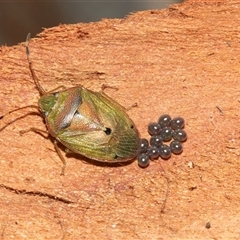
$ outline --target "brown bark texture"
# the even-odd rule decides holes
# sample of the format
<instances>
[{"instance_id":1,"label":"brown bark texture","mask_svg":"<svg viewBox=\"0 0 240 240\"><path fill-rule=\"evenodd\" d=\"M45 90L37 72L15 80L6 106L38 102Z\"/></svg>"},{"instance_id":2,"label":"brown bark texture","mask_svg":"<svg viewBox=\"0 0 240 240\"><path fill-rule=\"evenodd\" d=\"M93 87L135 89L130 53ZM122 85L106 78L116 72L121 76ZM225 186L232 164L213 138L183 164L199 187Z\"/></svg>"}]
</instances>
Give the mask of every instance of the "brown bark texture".
<instances>
[{"instance_id":1,"label":"brown bark texture","mask_svg":"<svg viewBox=\"0 0 240 240\"><path fill-rule=\"evenodd\" d=\"M67 164L65 176L60 176L62 165L51 141L38 134L31 132L21 135L20 131L33 127L45 130L45 126L41 117L31 114L9 125L0 132L0 239L183 239L240 239L240 132L239 128L240 88L240 4L236 1L187 1L181 4L172 5L167 9L136 12L123 19L105 19L96 23L64 25L46 29L30 41L30 49L34 67L44 89L50 90L62 85L68 87L80 85L98 92L103 84L117 87L119 90L108 88L105 92L123 106L128 107L137 102L138 106L127 111L135 123L142 137L150 138L147 132L148 123L157 120L160 115L167 113L173 116L183 116L186 122L185 129L189 135L182 154L173 156L167 161L160 160L151 162L148 168L139 168L136 161L126 165L112 166L83 161L80 155L69 155L66 159ZM0 115L19 107L32 104L37 105L39 95L33 83L27 63L24 40L19 45L11 47L4 46L0 47L0 69L1 75L0 100ZM17 118L35 109L26 109L8 115L0 120L0 128Z\"/></svg>"}]
</instances>

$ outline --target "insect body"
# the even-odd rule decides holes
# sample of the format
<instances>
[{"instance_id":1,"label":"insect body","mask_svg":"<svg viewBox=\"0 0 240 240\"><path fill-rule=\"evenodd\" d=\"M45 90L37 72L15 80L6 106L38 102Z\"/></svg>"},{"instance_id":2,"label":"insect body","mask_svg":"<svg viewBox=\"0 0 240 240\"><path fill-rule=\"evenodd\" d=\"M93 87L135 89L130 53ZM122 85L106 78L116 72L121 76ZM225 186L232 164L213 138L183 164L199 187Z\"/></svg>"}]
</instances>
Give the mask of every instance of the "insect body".
<instances>
[{"instance_id":1,"label":"insect body","mask_svg":"<svg viewBox=\"0 0 240 240\"><path fill-rule=\"evenodd\" d=\"M39 99L39 106L42 113L44 114L47 127L50 134L65 146L73 152L81 154L89 158L98 160L99 161L120 162L129 160L134 158L137 154L139 146L139 138L138 133L133 123L120 105L105 94L93 92L82 87L74 87L56 93L52 93L44 95Z\"/></svg>"},{"instance_id":2,"label":"insect body","mask_svg":"<svg viewBox=\"0 0 240 240\"><path fill-rule=\"evenodd\" d=\"M26 41L26 49L29 66L34 82L40 94L40 98L38 102L39 108L45 120L48 132L51 135L58 141L53 143L58 154L65 166L65 161L56 143L60 142L66 147L74 153L78 153L90 159L94 159L98 161L107 162L124 162L132 159L137 156L140 144L140 139L139 134L134 124L127 114L122 106L102 92L94 92L80 86L69 88L64 88L57 92L46 92L39 83L39 80L35 74L30 56L29 47L28 48L30 33ZM42 131L31 127L31 131L39 132Z\"/></svg>"}]
</instances>

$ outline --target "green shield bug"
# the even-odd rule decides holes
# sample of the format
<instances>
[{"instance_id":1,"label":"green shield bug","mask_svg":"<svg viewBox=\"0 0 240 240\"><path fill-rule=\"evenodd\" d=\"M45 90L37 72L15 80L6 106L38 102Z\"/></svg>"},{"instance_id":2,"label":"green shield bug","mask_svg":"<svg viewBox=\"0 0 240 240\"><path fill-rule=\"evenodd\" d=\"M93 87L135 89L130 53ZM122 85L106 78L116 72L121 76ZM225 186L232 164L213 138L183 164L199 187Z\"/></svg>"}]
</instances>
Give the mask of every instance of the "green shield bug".
<instances>
[{"instance_id":1,"label":"green shield bug","mask_svg":"<svg viewBox=\"0 0 240 240\"><path fill-rule=\"evenodd\" d=\"M81 86L67 88L61 87L61 91L54 90L47 92L42 88L33 68L33 64L30 58L29 44L30 34L28 34L26 41L26 50L29 67L32 77L36 87L39 92L40 96L38 103L38 108L45 121L47 131L54 139L54 146L63 164L62 174L63 174L66 163L57 145L59 142L72 152L82 155L90 159L103 162L125 162L136 157L138 153L140 145L140 139L139 134L133 122L126 113L126 109L111 98L102 92L94 92ZM40 133L43 131L35 128L31 128L25 132L32 131ZM31 106L21 107L8 113L23 109Z\"/></svg>"}]
</instances>

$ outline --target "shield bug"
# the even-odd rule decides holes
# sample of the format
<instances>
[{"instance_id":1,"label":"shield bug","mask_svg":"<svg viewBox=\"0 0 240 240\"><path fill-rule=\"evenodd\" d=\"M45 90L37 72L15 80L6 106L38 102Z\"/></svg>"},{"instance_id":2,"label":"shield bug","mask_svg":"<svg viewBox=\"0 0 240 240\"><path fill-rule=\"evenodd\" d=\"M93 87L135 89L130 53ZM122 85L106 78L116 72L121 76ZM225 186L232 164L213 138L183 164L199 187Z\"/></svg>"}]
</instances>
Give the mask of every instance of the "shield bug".
<instances>
[{"instance_id":1,"label":"shield bug","mask_svg":"<svg viewBox=\"0 0 240 240\"><path fill-rule=\"evenodd\" d=\"M30 34L28 34L26 41L26 51L29 68L36 87L39 92L40 96L38 103L39 110L45 121L47 131L54 139L54 146L63 164L62 174L63 174L66 163L64 158L58 146L59 142L72 152L80 154L90 159L103 162L125 162L136 157L138 153L140 145L140 139L139 134L133 122L126 113L126 109L104 93L103 91L95 92L85 88L81 85L69 88L61 87L61 91L53 90L47 93L40 84L40 80L36 76L30 56L29 46ZM38 133L43 131L35 128L31 128L23 132L33 131ZM11 112L28 107L28 106L22 108L16 109Z\"/></svg>"}]
</instances>

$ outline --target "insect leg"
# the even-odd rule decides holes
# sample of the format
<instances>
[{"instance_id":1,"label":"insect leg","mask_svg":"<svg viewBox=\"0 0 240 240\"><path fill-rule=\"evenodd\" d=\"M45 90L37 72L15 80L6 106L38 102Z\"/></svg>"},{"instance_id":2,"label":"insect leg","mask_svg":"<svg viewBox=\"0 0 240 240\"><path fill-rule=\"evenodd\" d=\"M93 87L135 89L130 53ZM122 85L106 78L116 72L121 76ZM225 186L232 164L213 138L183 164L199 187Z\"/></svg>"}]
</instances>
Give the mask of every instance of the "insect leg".
<instances>
[{"instance_id":1,"label":"insect leg","mask_svg":"<svg viewBox=\"0 0 240 240\"><path fill-rule=\"evenodd\" d=\"M138 104L137 103L133 103L133 104L126 108L126 111L128 111L135 107L138 107Z\"/></svg>"},{"instance_id":2,"label":"insect leg","mask_svg":"<svg viewBox=\"0 0 240 240\"><path fill-rule=\"evenodd\" d=\"M59 157L63 164L62 168L61 175L64 175L66 166L66 161L63 156L57 144L58 142L55 140L53 141L54 147ZM20 134L24 134L31 131L41 135L46 138L48 138L42 134L50 134L45 130L44 130L36 128L28 128L30 129L20 131Z\"/></svg>"},{"instance_id":3,"label":"insect leg","mask_svg":"<svg viewBox=\"0 0 240 240\"><path fill-rule=\"evenodd\" d=\"M26 133L31 131L39 134L46 138L48 137L47 135L47 137L42 134L47 134L48 136L48 132L45 130L40 129L32 127L33 128L30 128L26 130L21 130L20 133L22 135Z\"/></svg>"},{"instance_id":4,"label":"insect leg","mask_svg":"<svg viewBox=\"0 0 240 240\"><path fill-rule=\"evenodd\" d=\"M128 107L127 108L121 105L117 102L115 101L107 95L104 91L105 88L110 88L119 89L114 87L108 86L103 84L102 87L102 91L101 89L100 94L105 98L106 98L113 103L118 107L122 109L124 111L128 111L134 107L137 107L138 105L139 104L135 103Z\"/></svg>"},{"instance_id":5,"label":"insect leg","mask_svg":"<svg viewBox=\"0 0 240 240\"><path fill-rule=\"evenodd\" d=\"M61 175L64 175L65 174L66 162L66 161L61 152L57 144L58 143L55 139L54 141L54 146L57 153L63 164L62 168Z\"/></svg>"},{"instance_id":6,"label":"insect leg","mask_svg":"<svg viewBox=\"0 0 240 240\"><path fill-rule=\"evenodd\" d=\"M113 89L118 90L118 87L110 86L111 85L102 84L101 91L101 92L105 92L103 91L107 88L109 88Z\"/></svg>"}]
</instances>

